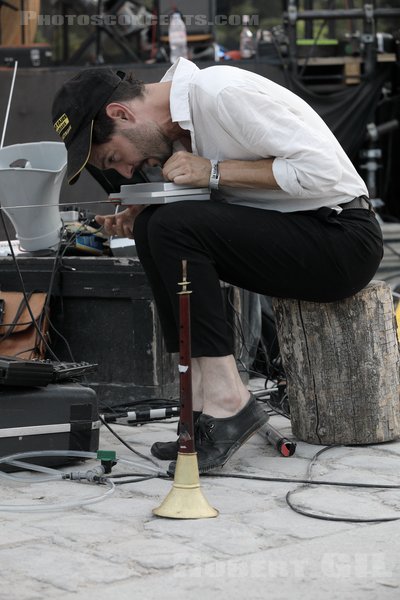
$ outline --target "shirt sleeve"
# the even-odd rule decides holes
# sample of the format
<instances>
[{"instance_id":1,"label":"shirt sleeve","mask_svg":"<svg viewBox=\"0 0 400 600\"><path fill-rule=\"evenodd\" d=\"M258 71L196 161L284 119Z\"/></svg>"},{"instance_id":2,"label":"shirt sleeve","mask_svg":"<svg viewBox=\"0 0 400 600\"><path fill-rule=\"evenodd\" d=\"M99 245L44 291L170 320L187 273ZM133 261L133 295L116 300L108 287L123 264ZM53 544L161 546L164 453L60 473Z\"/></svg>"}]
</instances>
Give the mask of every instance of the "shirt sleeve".
<instances>
[{"instance_id":1,"label":"shirt sleeve","mask_svg":"<svg viewBox=\"0 0 400 600\"><path fill-rule=\"evenodd\" d=\"M280 188L289 194L297 197L319 195L328 191L341 179L342 169L336 150L336 140L315 112L315 126L306 123L301 111L265 93L235 86L223 89L218 96L218 117L233 137L249 151L263 158L274 158L272 167L274 176Z\"/></svg>"}]
</instances>

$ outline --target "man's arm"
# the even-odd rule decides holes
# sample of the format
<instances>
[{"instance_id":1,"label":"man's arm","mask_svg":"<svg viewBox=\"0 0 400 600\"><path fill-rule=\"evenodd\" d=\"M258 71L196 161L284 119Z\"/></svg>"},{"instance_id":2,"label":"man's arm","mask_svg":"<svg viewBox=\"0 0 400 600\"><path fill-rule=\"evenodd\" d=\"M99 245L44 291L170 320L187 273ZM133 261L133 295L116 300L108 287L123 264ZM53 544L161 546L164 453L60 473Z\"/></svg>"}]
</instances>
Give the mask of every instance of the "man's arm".
<instances>
[{"instance_id":1,"label":"man's arm","mask_svg":"<svg viewBox=\"0 0 400 600\"><path fill-rule=\"evenodd\" d=\"M229 160L223 161L219 163L220 178L220 185L224 185L233 187L275 189L280 189L273 174L272 167L273 159L261 159L253 161ZM163 169L163 174L166 179L177 184L189 184L200 187L208 187L211 170L211 164L208 159L194 155L188 152L180 151L172 155L165 163Z\"/></svg>"},{"instance_id":2,"label":"man's arm","mask_svg":"<svg viewBox=\"0 0 400 600\"><path fill-rule=\"evenodd\" d=\"M274 159L260 159L262 160L251 161L229 160L223 161L219 163L220 181L220 185L224 185L234 187L257 188L270 189L280 189L274 176L272 166Z\"/></svg>"},{"instance_id":3,"label":"man's arm","mask_svg":"<svg viewBox=\"0 0 400 600\"><path fill-rule=\"evenodd\" d=\"M235 89L227 87L219 94L217 106L217 115L225 131L230 132L231 137L247 151L271 161L273 175L278 187L290 195L307 198L327 193L342 178L342 164L338 156L343 151L332 133L320 117L306 104L299 98L294 95L290 102L283 98L261 93L250 88Z\"/></svg>"}]
</instances>

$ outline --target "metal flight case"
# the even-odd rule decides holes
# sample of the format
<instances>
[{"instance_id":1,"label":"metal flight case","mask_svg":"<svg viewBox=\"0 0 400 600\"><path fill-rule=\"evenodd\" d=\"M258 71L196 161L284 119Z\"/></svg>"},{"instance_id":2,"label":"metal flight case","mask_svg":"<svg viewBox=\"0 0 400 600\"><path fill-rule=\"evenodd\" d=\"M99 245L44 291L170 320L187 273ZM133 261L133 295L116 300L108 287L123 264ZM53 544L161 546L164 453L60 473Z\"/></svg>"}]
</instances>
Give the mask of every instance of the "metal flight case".
<instances>
[{"instance_id":1,"label":"metal flight case","mask_svg":"<svg viewBox=\"0 0 400 600\"><path fill-rule=\"evenodd\" d=\"M64 383L62 384L50 384L44 387L0 387L0 458L21 452L52 451L64 451L68 450L88 452L98 451L100 423L96 393L90 388L77 383ZM70 461L67 457L41 457L24 461L49 466L57 466ZM6 471L15 471L16 467L0 464L0 469Z\"/></svg>"}]
</instances>

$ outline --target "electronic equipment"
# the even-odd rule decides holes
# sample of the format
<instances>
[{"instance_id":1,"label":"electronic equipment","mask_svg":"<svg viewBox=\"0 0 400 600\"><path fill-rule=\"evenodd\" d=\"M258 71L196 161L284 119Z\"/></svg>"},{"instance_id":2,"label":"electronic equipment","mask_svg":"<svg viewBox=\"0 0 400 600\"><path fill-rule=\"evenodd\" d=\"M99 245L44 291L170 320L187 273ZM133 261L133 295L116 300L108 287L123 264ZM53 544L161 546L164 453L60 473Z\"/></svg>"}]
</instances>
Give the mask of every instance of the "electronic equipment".
<instances>
[{"instance_id":1,"label":"electronic equipment","mask_svg":"<svg viewBox=\"0 0 400 600\"><path fill-rule=\"evenodd\" d=\"M53 374L52 383L60 383L66 381L71 381L77 378L85 376L86 374L94 372L97 368L98 365L85 362L66 362L44 361L47 362L51 362L53 369Z\"/></svg>"},{"instance_id":2,"label":"electronic equipment","mask_svg":"<svg viewBox=\"0 0 400 600\"><path fill-rule=\"evenodd\" d=\"M92 364L85 362L60 362L48 360L25 360L13 357L0 356L0 386L12 386L25 387L46 386L52 383L60 383L66 381L72 381L87 374L96 370L98 364Z\"/></svg>"},{"instance_id":3,"label":"electronic equipment","mask_svg":"<svg viewBox=\"0 0 400 600\"><path fill-rule=\"evenodd\" d=\"M268 422L266 425L266 436L269 442L282 456L287 457L292 456L295 452L296 447L296 443L283 436L282 434L271 425Z\"/></svg>"},{"instance_id":4,"label":"electronic equipment","mask_svg":"<svg viewBox=\"0 0 400 600\"><path fill-rule=\"evenodd\" d=\"M31 68L48 67L53 65L53 55L50 45L45 43L38 43L36 44L13 46L0 46L0 66L7 67L12 67L17 60L20 68Z\"/></svg>"},{"instance_id":5,"label":"electronic equipment","mask_svg":"<svg viewBox=\"0 0 400 600\"><path fill-rule=\"evenodd\" d=\"M110 194L109 201L123 205L137 205L162 204L179 201L192 200L210 200L210 190L207 188L197 188L190 185L178 185L173 183L161 182L146 183L130 185L123 185L120 192Z\"/></svg>"}]
</instances>

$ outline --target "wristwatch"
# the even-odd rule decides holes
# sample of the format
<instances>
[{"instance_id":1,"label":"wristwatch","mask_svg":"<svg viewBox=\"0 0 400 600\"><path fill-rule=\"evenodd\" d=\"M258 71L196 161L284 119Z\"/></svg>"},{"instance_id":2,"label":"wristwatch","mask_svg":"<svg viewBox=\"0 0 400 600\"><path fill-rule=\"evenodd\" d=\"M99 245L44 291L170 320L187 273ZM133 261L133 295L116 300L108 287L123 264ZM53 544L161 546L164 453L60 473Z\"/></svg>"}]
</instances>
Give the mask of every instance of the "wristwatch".
<instances>
[{"instance_id":1,"label":"wristwatch","mask_svg":"<svg viewBox=\"0 0 400 600\"><path fill-rule=\"evenodd\" d=\"M218 161L214 160L210 160L211 164L211 170L209 182L209 188L212 190L217 190L219 186L220 175L219 170L219 165Z\"/></svg>"}]
</instances>

